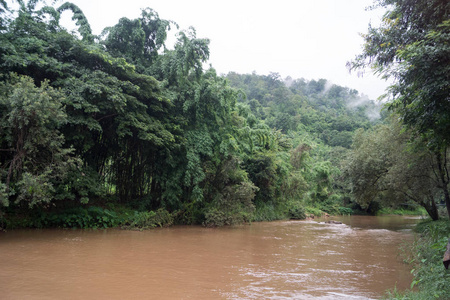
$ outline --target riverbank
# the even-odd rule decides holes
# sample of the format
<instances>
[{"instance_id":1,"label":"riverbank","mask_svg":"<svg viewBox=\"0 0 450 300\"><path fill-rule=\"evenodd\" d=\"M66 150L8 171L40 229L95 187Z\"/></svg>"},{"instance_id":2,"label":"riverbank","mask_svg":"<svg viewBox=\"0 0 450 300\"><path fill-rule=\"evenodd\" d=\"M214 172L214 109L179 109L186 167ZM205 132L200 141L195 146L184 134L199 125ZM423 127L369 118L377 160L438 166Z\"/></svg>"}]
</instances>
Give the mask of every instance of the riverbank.
<instances>
[{"instance_id":1,"label":"riverbank","mask_svg":"<svg viewBox=\"0 0 450 300\"><path fill-rule=\"evenodd\" d=\"M258 204L252 213L238 212L231 213L220 211L205 214L188 207L184 209L170 212L162 208L152 211L142 211L128 206L115 203L98 201L94 204L77 207L69 207L65 206L44 208L40 207L32 209L5 208L4 212L0 211L0 230L28 228L66 228L83 229L92 228L96 229L117 227L127 229L149 229L157 227L165 227L173 225L202 225L208 227L220 227L228 225L236 225L246 223L266 221L287 220L291 219L302 220L312 216L319 217L329 214L317 208L302 205L298 202L290 202L289 205ZM338 215L352 215L352 209L341 208Z\"/></svg>"},{"instance_id":2,"label":"riverbank","mask_svg":"<svg viewBox=\"0 0 450 300\"><path fill-rule=\"evenodd\" d=\"M173 225L203 225L207 227L218 227L245 223L294 219L298 220L309 219L326 216L368 215L365 212L344 207L338 207L337 209L324 211L312 206L303 206L299 203L275 206L266 204L257 206L252 214L237 214L238 217L217 211L212 215L203 216L199 212L179 211L170 212L161 208L154 211L141 211L122 205L111 203L97 203L97 205L70 208L50 209L38 208L31 210L15 210L11 209L0 213L0 230L27 228L92 228L96 229L117 227L127 229L149 229L157 227L165 227ZM425 211L419 208L415 210L397 209L382 209L375 215L380 216L405 216L409 215L414 216L426 215Z\"/></svg>"},{"instance_id":3,"label":"riverbank","mask_svg":"<svg viewBox=\"0 0 450 300\"><path fill-rule=\"evenodd\" d=\"M114 206L110 205L106 207L93 206L87 207L79 207L54 211L50 211L38 209L27 213L16 212L6 215L0 216L0 229L41 228L47 228L98 229L114 228L135 229L148 229L158 227L165 227L173 225L177 214L171 213L164 209L159 209L155 211L138 211L122 206Z\"/></svg>"},{"instance_id":4,"label":"riverbank","mask_svg":"<svg viewBox=\"0 0 450 300\"><path fill-rule=\"evenodd\" d=\"M415 209L411 210L412 209L399 208L393 209L395 208L382 208L375 214L378 215L390 215L409 216L426 216L428 215L426 211L423 207L416 207Z\"/></svg>"},{"instance_id":5,"label":"riverbank","mask_svg":"<svg viewBox=\"0 0 450 300\"><path fill-rule=\"evenodd\" d=\"M445 269L442 262L443 257L450 234L450 222L448 218L437 221L426 220L420 223L414 229L418 233L418 237L409 249L404 248L405 262L412 265L412 272L414 279L411 284L411 290L404 292L398 292L397 290L389 291L385 299L406 300L449 299L450 291L450 270Z\"/></svg>"}]
</instances>

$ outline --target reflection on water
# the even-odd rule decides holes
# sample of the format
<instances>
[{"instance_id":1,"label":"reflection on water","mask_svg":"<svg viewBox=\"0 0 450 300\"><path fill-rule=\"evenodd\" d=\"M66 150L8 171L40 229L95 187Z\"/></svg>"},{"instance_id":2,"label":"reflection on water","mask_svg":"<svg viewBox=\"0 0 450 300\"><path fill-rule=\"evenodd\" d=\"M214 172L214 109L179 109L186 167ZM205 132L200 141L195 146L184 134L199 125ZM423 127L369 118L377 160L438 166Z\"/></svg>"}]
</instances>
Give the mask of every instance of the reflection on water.
<instances>
[{"instance_id":1,"label":"reflection on water","mask_svg":"<svg viewBox=\"0 0 450 300\"><path fill-rule=\"evenodd\" d=\"M261 223L231 228L210 229L199 227L177 227L140 232L115 230L47 230L12 231L0 234L0 299L376 299L383 295L386 289L396 287L401 290L408 287L412 279L407 266L403 264L397 254L400 243L414 239L410 230L417 218L352 216L332 219L343 221L343 225L320 223L316 221L286 221Z\"/></svg>"}]
</instances>

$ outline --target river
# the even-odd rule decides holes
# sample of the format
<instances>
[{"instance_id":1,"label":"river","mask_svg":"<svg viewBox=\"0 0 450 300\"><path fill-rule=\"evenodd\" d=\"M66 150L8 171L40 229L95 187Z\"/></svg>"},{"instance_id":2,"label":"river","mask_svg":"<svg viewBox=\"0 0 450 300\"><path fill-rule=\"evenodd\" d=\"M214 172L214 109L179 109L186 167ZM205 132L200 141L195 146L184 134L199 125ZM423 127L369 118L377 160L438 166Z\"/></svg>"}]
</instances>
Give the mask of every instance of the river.
<instances>
[{"instance_id":1,"label":"river","mask_svg":"<svg viewBox=\"0 0 450 300\"><path fill-rule=\"evenodd\" d=\"M341 299L377 299L385 294L385 290L396 287L400 290L408 288L412 279L408 268L399 255L400 244L413 241L412 226L419 220L406 217L386 217L352 216L331 218L345 224L326 224L318 220L265 222L228 228L207 228L191 226L178 226L139 232L115 229L99 230L13 230L0 234L0 299Z\"/></svg>"}]
</instances>

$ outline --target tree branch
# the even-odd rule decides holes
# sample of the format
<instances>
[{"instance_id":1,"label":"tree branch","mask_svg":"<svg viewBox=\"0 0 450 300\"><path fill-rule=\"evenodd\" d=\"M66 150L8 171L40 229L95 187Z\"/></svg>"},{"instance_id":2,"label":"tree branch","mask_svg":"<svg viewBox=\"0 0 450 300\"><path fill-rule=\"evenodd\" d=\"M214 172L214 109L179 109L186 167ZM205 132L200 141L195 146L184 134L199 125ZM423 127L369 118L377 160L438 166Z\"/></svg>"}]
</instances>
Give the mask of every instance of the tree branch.
<instances>
[{"instance_id":1,"label":"tree branch","mask_svg":"<svg viewBox=\"0 0 450 300\"><path fill-rule=\"evenodd\" d=\"M100 121L106 118L113 117L119 114L115 113L115 114L107 115L102 117L98 119L96 119L97 122L101 122Z\"/></svg>"}]
</instances>

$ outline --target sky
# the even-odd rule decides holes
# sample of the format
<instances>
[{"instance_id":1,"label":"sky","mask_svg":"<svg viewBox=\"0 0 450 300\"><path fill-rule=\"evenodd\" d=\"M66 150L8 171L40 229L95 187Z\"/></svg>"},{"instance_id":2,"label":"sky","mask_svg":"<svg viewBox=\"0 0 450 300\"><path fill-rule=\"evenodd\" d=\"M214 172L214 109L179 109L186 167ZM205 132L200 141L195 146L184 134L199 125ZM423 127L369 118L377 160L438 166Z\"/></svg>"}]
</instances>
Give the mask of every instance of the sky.
<instances>
[{"instance_id":1,"label":"sky","mask_svg":"<svg viewBox=\"0 0 450 300\"><path fill-rule=\"evenodd\" d=\"M373 0L230 0L224 1L202 0L130 0L126 1L106 0L71 0L80 7L88 19L94 34L100 34L103 28L115 25L121 17L133 19L138 17L142 8L150 7L158 13L160 18L175 21L183 31L191 26L196 29L197 37L210 39L210 58L209 63L220 74L226 74L231 71L244 74L254 72L260 75L267 75L271 72L279 73L281 77L303 78L308 80L324 78L336 84L354 89L374 100L384 93L388 83L372 74L370 69L365 71L363 76L357 72L349 72L345 64L362 51L363 38L359 34L367 32L369 24L378 25L384 12L382 9L370 10L365 9L373 4ZM70 13L66 12L62 19L70 20ZM173 38L167 42L169 47L175 42ZM57 1L55 5L59 6L64 1Z\"/></svg>"}]
</instances>

